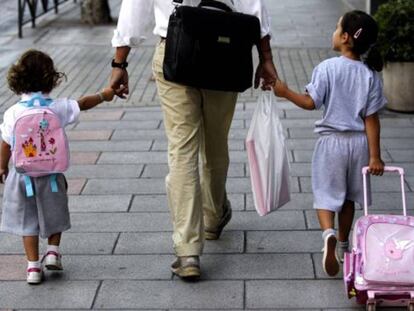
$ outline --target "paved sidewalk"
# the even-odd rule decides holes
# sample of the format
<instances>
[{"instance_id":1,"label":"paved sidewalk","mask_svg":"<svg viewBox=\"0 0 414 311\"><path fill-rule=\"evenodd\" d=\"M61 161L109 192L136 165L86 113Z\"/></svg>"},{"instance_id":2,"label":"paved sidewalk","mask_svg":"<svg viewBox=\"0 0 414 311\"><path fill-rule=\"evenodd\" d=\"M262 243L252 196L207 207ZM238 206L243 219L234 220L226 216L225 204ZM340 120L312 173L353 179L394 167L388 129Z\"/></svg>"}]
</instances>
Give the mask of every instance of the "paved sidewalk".
<instances>
[{"instance_id":1,"label":"paved sidewalk","mask_svg":"<svg viewBox=\"0 0 414 311\"><path fill-rule=\"evenodd\" d=\"M261 219L254 210L244 141L258 95L257 91L249 90L240 96L230 135L231 164L227 186L234 209L234 217L219 241L207 243L202 262L202 281L192 285L171 277L169 266L173 259L170 218L166 203L164 180L167 170L166 140L155 85L151 80L151 59L156 38L151 36L142 47L133 51L130 58L130 79L133 92L127 101L118 100L82 114L80 122L69 128L72 166L68 172L72 229L63 235L62 248L65 271L61 273L47 273L45 282L39 286L28 286L25 281L25 260L20 238L0 233L0 309L27 310L86 310L93 309L130 310L331 310L361 310L345 297L341 275L336 278L326 278L321 269L321 236L312 206L310 178L310 162L315 139L312 128L320 113L303 111L284 101L278 102L281 118L287 134L291 164L292 201L275 213ZM7 68L19 53L30 47L43 49L52 55L58 68L67 73L68 79L53 95L76 97L95 92L107 83L113 51L110 42L114 26L90 27L79 23L79 6L70 2L62 7L59 15L49 14L40 20L36 29L24 28L24 40L17 39L13 27L12 0L3 0L8 13L0 21L0 113L17 100L6 87L5 77ZM267 0L273 23L274 53L280 75L298 91L309 81L313 66L334 54L330 49L330 36L344 8L340 0ZM414 115L385 112L381 113L382 125L382 153L386 163L405 167L407 173L406 182L407 197L410 213L414 215ZM401 205L397 179L393 176L373 179L375 211L399 213ZM120 0L110 0L114 17L119 9Z\"/></svg>"}]
</instances>

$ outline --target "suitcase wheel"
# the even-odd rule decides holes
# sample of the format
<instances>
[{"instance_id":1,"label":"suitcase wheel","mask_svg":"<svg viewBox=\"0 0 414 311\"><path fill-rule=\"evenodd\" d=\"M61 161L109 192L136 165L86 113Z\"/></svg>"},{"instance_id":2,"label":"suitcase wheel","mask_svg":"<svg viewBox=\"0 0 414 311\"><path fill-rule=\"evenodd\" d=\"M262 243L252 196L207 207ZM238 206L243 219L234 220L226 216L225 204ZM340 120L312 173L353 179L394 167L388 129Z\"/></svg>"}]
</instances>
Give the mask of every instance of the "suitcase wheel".
<instances>
[{"instance_id":1,"label":"suitcase wheel","mask_svg":"<svg viewBox=\"0 0 414 311\"><path fill-rule=\"evenodd\" d=\"M366 311L375 311L376 309L376 304L372 302L370 302L366 304Z\"/></svg>"}]
</instances>

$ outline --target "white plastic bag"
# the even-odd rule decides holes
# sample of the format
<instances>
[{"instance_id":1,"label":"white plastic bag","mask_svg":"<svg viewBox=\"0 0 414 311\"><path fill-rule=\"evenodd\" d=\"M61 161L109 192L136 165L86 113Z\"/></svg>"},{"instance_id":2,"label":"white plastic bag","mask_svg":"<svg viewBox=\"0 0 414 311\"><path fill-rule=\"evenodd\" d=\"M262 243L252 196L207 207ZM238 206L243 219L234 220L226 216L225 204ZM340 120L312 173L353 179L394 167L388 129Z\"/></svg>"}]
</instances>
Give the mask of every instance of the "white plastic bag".
<instances>
[{"instance_id":1,"label":"white plastic bag","mask_svg":"<svg viewBox=\"0 0 414 311\"><path fill-rule=\"evenodd\" d=\"M290 201L290 189L289 164L285 139L281 122L279 118L274 95L272 92L263 92L259 97L258 103L255 110L246 139L246 144L255 207L259 215L263 216L275 210Z\"/></svg>"}]
</instances>

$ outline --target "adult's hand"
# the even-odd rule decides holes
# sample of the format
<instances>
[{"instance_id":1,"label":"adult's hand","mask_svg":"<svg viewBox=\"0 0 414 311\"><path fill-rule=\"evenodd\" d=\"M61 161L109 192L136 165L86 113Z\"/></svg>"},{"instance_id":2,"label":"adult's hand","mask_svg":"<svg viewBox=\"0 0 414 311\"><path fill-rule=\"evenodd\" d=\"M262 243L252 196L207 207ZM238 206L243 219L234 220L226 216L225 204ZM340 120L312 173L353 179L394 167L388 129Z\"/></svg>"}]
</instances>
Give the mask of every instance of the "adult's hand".
<instances>
[{"instance_id":1,"label":"adult's hand","mask_svg":"<svg viewBox=\"0 0 414 311\"><path fill-rule=\"evenodd\" d=\"M254 86L257 90L261 82L261 89L264 90L271 90L275 83L278 79L278 76L277 71L273 62L270 58L266 60L261 60L256 70L255 77Z\"/></svg>"},{"instance_id":2,"label":"adult's hand","mask_svg":"<svg viewBox=\"0 0 414 311\"><path fill-rule=\"evenodd\" d=\"M126 97L129 93L129 86L128 88L129 78L128 73L126 69L117 68L113 68L112 71L110 81L110 86L114 91L117 96L123 99L127 98Z\"/></svg>"},{"instance_id":3,"label":"adult's hand","mask_svg":"<svg viewBox=\"0 0 414 311\"><path fill-rule=\"evenodd\" d=\"M128 85L129 77L126 68L122 68L114 67L112 70L110 81L110 86L115 92L117 96L124 99L129 93L129 89ZM114 58L115 63L125 63L129 54L131 48L128 46L121 46L116 48Z\"/></svg>"}]
</instances>

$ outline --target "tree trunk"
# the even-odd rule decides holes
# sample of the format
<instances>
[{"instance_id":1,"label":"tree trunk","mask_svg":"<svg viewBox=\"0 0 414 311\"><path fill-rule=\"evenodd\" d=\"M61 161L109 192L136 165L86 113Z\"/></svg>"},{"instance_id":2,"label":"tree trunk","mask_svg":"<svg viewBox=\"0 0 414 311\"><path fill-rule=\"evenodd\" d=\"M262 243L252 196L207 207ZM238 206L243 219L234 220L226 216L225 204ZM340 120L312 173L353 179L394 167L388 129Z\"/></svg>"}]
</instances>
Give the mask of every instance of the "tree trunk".
<instances>
[{"instance_id":1,"label":"tree trunk","mask_svg":"<svg viewBox=\"0 0 414 311\"><path fill-rule=\"evenodd\" d=\"M81 5L81 21L92 25L101 24L107 24L113 22L110 13L110 8L107 0L82 0Z\"/></svg>"}]
</instances>

